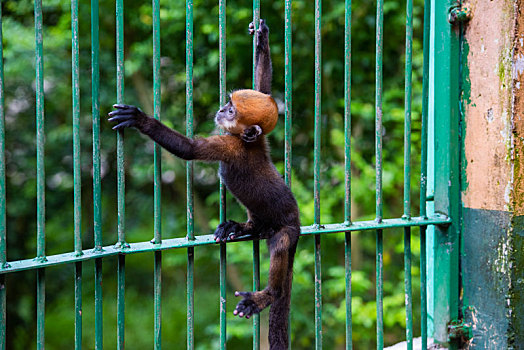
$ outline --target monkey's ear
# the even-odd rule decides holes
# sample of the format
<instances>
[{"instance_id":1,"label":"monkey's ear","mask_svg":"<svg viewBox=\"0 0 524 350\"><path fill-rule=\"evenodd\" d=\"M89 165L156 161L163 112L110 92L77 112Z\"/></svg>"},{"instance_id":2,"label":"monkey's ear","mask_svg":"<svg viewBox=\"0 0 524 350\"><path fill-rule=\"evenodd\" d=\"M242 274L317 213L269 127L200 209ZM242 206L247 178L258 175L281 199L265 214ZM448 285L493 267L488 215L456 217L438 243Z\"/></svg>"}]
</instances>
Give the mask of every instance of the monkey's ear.
<instances>
[{"instance_id":1,"label":"monkey's ear","mask_svg":"<svg viewBox=\"0 0 524 350\"><path fill-rule=\"evenodd\" d=\"M256 125L252 125L254 126L247 127L240 135L242 140L246 142L255 142L262 133L262 130L260 126Z\"/></svg>"}]
</instances>

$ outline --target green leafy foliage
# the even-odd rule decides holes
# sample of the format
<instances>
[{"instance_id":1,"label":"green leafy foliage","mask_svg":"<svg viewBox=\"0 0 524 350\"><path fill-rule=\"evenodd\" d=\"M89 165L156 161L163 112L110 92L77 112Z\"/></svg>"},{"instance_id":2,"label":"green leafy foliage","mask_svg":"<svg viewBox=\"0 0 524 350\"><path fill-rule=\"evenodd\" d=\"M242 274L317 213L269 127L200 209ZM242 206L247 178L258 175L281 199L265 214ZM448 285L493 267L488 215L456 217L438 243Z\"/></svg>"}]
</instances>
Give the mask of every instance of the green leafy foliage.
<instances>
[{"instance_id":1,"label":"green leafy foliage","mask_svg":"<svg viewBox=\"0 0 524 350\"><path fill-rule=\"evenodd\" d=\"M3 0L2 21L5 68L8 260L34 258L36 249L36 179L33 2L28 0ZM46 251L47 255L73 251L73 216L71 64L70 8L67 1L45 0L44 5L44 33L46 216ZM321 221L326 224L344 221L344 3L339 1L324 0L322 23L322 74ZM354 0L352 10L352 220L375 218L374 123L375 3L362 0ZM293 166L292 189L299 203L302 225L313 224L314 11L310 0L293 1ZM402 216L404 92L405 4L398 1L389 2L384 7L384 217ZM104 118L116 99L115 36L114 2L100 2L100 82L103 237L104 246L116 243L116 135ZM195 133L206 136L214 131L212 117L219 106L218 71L218 5L214 2L194 0L194 99ZM162 121L181 132L185 131L185 2L161 0L161 33ZM153 235L153 143L132 130L126 132L126 239L130 242L148 241ZM125 103L140 105L148 114L152 112L152 13L150 2L125 1ZM373 231L352 234L352 319L355 349L371 349L375 343L375 243ZM83 248L93 247L91 72L90 2L80 2L81 141L82 153L82 212ZM126 347L133 350L153 347L153 255L143 254L126 259ZM345 347L345 282L343 234L322 237L323 303L324 346L329 350ZM217 349L219 329L218 249L214 247L195 248L195 337L197 349ZM170 251L163 254L162 344L166 348L180 348L185 341L186 305L186 251ZM46 288L46 345L51 349L72 349L74 336L73 267L48 268ZM314 270L313 239L304 237L300 241L296 257L292 304L292 343L294 349L310 349L314 344ZM402 231L388 229L384 236L384 306L385 342L389 344L403 339L405 322ZM227 90L251 86L252 40L246 29L252 17L252 5L247 1L227 2ZM27 349L35 346L35 277L32 271L8 275L8 349ZM248 290L252 286L250 242L228 244L228 349L245 349L251 342L251 322L233 317L234 290ZM162 155L162 231L165 238L185 236L185 163L164 151ZM210 234L218 223L219 192L215 164L196 163L195 168L195 221L197 234ZM274 73L274 97L283 101L284 81L284 2L262 1L261 16L269 24ZM422 2L416 1L414 18L412 169L419 169L422 48ZM116 347L116 259L104 259L104 347ZM83 265L83 346L94 348L93 262ZM418 234L412 238L414 315L415 335L419 332ZM281 120L269 138L276 167L283 170L284 124ZM244 210L228 196L228 218L244 221ZM262 244L261 282L267 281L268 253ZM416 199L418 171L412 171L412 197ZM267 332L267 312L262 313L262 339Z\"/></svg>"}]
</instances>

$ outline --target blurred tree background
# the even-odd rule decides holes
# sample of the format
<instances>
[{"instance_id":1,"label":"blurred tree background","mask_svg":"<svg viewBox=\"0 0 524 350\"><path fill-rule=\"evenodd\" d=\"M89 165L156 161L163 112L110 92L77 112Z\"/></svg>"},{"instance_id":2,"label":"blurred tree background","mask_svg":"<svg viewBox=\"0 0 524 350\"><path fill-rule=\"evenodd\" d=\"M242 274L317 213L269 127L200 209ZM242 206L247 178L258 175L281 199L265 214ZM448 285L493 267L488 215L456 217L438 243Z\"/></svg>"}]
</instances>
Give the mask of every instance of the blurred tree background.
<instances>
[{"instance_id":1,"label":"blurred tree background","mask_svg":"<svg viewBox=\"0 0 524 350\"><path fill-rule=\"evenodd\" d=\"M2 21L5 69L8 261L32 258L36 255L36 182L34 36L33 2L28 0L3 0ZM73 251L73 221L71 43L70 2L61 0L43 1L44 31L46 218L46 255ZM354 221L375 218L374 123L375 2L354 0L352 7L352 217ZM344 133L343 129L344 89L344 1L324 0L322 22L322 120L321 223L342 223L344 202ZM292 189L299 202L303 226L313 223L314 25L314 7L310 0L293 1L293 168ZM405 31L405 3L393 0L384 4L384 217L402 216ZM102 0L100 4L100 62L103 241L106 246L116 243L116 137L105 117L116 100L115 2ZM209 135L215 127L212 118L219 105L218 1L194 0L194 109L196 134ZM161 0L161 35L162 119L167 125L185 132L185 2ZM152 114L152 11L150 1L125 0L125 102L138 105ZM153 238L153 143L132 130L126 132L126 238L131 243ZM375 347L375 236L372 230L352 235L353 340L356 350ZM90 2L79 2L81 97L82 194L82 228L84 249L93 248L91 72ZM131 349L153 348L153 254L130 255L126 261L126 348ZM322 239L323 313L324 344L327 349L343 349L345 340L344 261L343 234L330 234ZM218 250L216 245L195 249L195 341L197 349L218 349L219 316ZM174 250L163 253L162 345L167 349L182 348L186 337L186 250ZM47 268L46 299L46 344L49 349L72 349L74 338L73 265ZM292 303L292 344L295 349L311 349L314 345L314 264L312 236L300 239L295 266ZM402 230L386 230L384 237L384 304L385 344L392 344L405 338L404 283ZM252 40L246 30L252 18L252 2L245 0L227 2L227 90L251 86ZM8 304L8 349L24 349L35 347L35 272L22 272L7 276ZM233 317L234 290L248 290L252 287L251 242L228 244L228 349L244 349L250 346L252 322ZM162 151L162 230L164 238L185 237L185 162ZM195 163L195 217L197 234L210 234L218 223L219 194L216 164ZM422 69L422 0L416 0L414 10L412 198L418 198ZM284 1L262 1L261 16L269 24L274 73L273 96L283 102L284 82ZM104 344L108 349L116 347L116 258L104 259ZM94 265L92 261L83 264L83 346L94 348ZM413 230L413 287L415 336L420 333L419 268L419 230ZM283 171L284 116L270 136L272 156L278 168ZM244 221L246 212L228 195L228 218ZM267 248L261 243L261 284L265 286L269 264ZM266 341L267 311L262 313L262 342ZM419 213L415 202L412 213Z\"/></svg>"}]
</instances>

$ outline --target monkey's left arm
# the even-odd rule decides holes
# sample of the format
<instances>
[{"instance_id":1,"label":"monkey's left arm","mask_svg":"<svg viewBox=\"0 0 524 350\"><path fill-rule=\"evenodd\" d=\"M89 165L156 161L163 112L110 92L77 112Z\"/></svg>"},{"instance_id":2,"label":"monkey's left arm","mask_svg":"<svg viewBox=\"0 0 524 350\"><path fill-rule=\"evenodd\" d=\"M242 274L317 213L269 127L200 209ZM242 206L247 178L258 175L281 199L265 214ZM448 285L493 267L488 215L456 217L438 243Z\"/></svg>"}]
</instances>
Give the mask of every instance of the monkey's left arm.
<instances>
[{"instance_id":1,"label":"monkey's left arm","mask_svg":"<svg viewBox=\"0 0 524 350\"><path fill-rule=\"evenodd\" d=\"M228 135L213 136L205 138L192 139L185 136L176 131L169 128L157 120L149 116L136 107L122 104L112 105L116 110L109 113L109 121L117 123L112 129L118 130L128 127L135 127L142 133L148 136L164 148L176 156L185 160L191 160L196 159L210 161L229 161L234 154L239 152L234 150L239 148L239 139Z\"/></svg>"}]
</instances>

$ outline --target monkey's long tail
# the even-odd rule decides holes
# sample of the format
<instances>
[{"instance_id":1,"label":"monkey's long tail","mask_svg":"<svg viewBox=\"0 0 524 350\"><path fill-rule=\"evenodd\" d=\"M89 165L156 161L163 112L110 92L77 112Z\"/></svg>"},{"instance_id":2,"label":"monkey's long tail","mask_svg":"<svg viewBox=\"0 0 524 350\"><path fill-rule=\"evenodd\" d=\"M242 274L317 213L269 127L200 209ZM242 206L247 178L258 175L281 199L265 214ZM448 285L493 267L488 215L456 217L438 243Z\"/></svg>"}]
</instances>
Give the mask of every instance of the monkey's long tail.
<instances>
[{"instance_id":1,"label":"monkey's long tail","mask_svg":"<svg viewBox=\"0 0 524 350\"><path fill-rule=\"evenodd\" d=\"M287 350L289 346L289 334L288 336L289 324L288 322L289 318L293 270L293 265L296 248L296 242L290 250L288 268L288 272L286 277L285 286L282 295L271 304L269 312L269 330L268 339L269 337L270 350Z\"/></svg>"}]
</instances>

